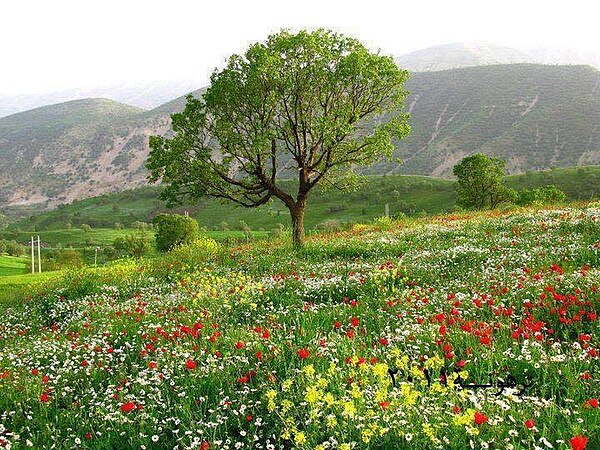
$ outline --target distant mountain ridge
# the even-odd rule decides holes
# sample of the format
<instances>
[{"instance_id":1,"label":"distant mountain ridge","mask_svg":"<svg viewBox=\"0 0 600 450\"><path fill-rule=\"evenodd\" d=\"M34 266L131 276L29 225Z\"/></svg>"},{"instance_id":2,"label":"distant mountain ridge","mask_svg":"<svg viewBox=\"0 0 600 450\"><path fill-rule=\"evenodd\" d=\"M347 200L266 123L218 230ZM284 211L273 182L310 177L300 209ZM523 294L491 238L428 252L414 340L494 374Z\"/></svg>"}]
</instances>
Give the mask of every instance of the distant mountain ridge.
<instances>
[{"instance_id":1,"label":"distant mountain ridge","mask_svg":"<svg viewBox=\"0 0 600 450\"><path fill-rule=\"evenodd\" d=\"M198 88L194 81L171 81L136 83L124 83L116 85L62 90L40 94L0 95L0 117L6 116L44 106L86 98L106 98L144 109L152 109L178 96L184 95Z\"/></svg>"},{"instance_id":2,"label":"distant mountain ridge","mask_svg":"<svg viewBox=\"0 0 600 450\"><path fill-rule=\"evenodd\" d=\"M412 114L412 132L409 138L398 144L396 154L405 163L388 162L366 169L366 173L381 174L395 173L446 176L451 175L452 166L466 155L480 151L507 159L510 173L557 167L600 164L600 72L588 66L556 66L525 64L509 64L413 73L407 87L411 94L406 103L406 110ZM103 99L79 100L36 109L0 119L0 207L23 204L38 204L43 208L71 202L76 199L137 187L146 184L145 162L148 152L149 135L169 133L170 114L183 109L184 98L180 97L149 111Z\"/></svg>"},{"instance_id":3,"label":"distant mountain ridge","mask_svg":"<svg viewBox=\"0 0 600 450\"><path fill-rule=\"evenodd\" d=\"M504 46L481 43L450 43L430 47L416 51L397 57L396 61L399 66L407 69L412 72L426 72L487 65L526 63L558 65L590 65L600 70L600 54L589 52L584 52L566 48L546 48L516 49Z\"/></svg>"}]
</instances>

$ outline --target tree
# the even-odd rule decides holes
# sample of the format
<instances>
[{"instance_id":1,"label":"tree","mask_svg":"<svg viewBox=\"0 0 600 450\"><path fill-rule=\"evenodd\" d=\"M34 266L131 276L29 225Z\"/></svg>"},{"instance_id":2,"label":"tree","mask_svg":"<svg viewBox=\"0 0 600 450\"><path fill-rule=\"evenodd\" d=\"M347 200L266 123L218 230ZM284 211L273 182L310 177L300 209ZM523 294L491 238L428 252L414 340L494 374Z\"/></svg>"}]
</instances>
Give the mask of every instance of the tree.
<instances>
[{"instance_id":1,"label":"tree","mask_svg":"<svg viewBox=\"0 0 600 450\"><path fill-rule=\"evenodd\" d=\"M147 165L151 173L150 182L161 180L165 186L160 196L172 205L209 196L247 207L258 207L277 197L288 208L291 216L294 243L301 246L304 235L304 218L309 192L321 182L340 189L348 189L356 177L355 167L375 162L393 153L393 139L401 139L409 133L408 116L400 111L407 93L402 87L409 73L398 68L391 57L371 52L358 41L330 31L320 30L314 32L302 31L294 35L286 30L270 36L266 42L253 44L244 55L232 55L223 70L213 73L210 86L200 100L188 95L184 112L172 116L173 138L154 136L149 140L151 149ZM292 176L297 181L293 190L284 189L279 179Z\"/></svg>"},{"instance_id":2,"label":"tree","mask_svg":"<svg viewBox=\"0 0 600 450\"><path fill-rule=\"evenodd\" d=\"M174 214L162 214L155 217L153 221L157 228L156 235L156 246L158 251L165 252L171 250L174 246L192 242L198 238L199 229L197 221L191 217Z\"/></svg>"},{"instance_id":3,"label":"tree","mask_svg":"<svg viewBox=\"0 0 600 450\"><path fill-rule=\"evenodd\" d=\"M497 158L489 157L483 154L474 154L474 155L464 158L458 165L454 166L453 172L457 179L457 203L461 206L481 210L487 208L494 208L503 202L513 200L515 196L515 192L505 187L503 180L505 173L505 162Z\"/></svg>"},{"instance_id":4,"label":"tree","mask_svg":"<svg viewBox=\"0 0 600 450\"><path fill-rule=\"evenodd\" d=\"M146 233L142 230L139 230L134 233L129 234L123 237L117 237L113 242L114 249L118 252L127 254L129 256L136 257L140 257L147 253L150 247Z\"/></svg>"}]
</instances>

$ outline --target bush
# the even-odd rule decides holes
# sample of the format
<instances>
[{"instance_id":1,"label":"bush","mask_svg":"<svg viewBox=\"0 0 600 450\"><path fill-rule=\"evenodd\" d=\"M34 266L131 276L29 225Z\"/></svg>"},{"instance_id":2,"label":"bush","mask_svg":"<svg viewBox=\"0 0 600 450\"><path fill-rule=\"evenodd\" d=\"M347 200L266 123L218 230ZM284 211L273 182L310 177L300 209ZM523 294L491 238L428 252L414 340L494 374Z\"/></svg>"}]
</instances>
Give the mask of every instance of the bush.
<instances>
[{"instance_id":1,"label":"bush","mask_svg":"<svg viewBox=\"0 0 600 450\"><path fill-rule=\"evenodd\" d=\"M46 270L54 271L55 270L59 270L67 268L73 268L82 267L84 263L80 252L73 249L62 249L58 250L50 250L52 251L45 250L45 261L43 261Z\"/></svg>"},{"instance_id":2,"label":"bush","mask_svg":"<svg viewBox=\"0 0 600 450\"><path fill-rule=\"evenodd\" d=\"M566 197L565 193L553 185L546 185L548 186L533 189L531 190L524 188L518 193L517 203L522 206L560 203L564 201Z\"/></svg>"},{"instance_id":3,"label":"bush","mask_svg":"<svg viewBox=\"0 0 600 450\"><path fill-rule=\"evenodd\" d=\"M149 251L150 247L148 238L144 232L138 231L137 233L133 233L122 237L117 237L113 242L113 247L118 253L133 257L140 257Z\"/></svg>"},{"instance_id":4,"label":"bush","mask_svg":"<svg viewBox=\"0 0 600 450\"><path fill-rule=\"evenodd\" d=\"M92 228L91 227L89 224L85 223L84 223L82 224L81 225L81 229L85 232L90 232Z\"/></svg>"},{"instance_id":5,"label":"bush","mask_svg":"<svg viewBox=\"0 0 600 450\"><path fill-rule=\"evenodd\" d=\"M331 232L340 231L342 227L341 228L341 223L339 220L335 219L327 219L319 223L318 227L319 229L327 232Z\"/></svg>"},{"instance_id":6,"label":"bush","mask_svg":"<svg viewBox=\"0 0 600 450\"><path fill-rule=\"evenodd\" d=\"M194 242L198 238L199 230L198 224L196 220L188 216L176 215L162 214L154 217L153 224L157 227L156 236L156 249L163 252L169 251L178 245Z\"/></svg>"},{"instance_id":7,"label":"bush","mask_svg":"<svg viewBox=\"0 0 600 450\"><path fill-rule=\"evenodd\" d=\"M25 246L22 245L13 240L10 241L6 241L5 246L5 252L10 256L21 256L25 254Z\"/></svg>"},{"instance_id":8,"label":"bush","mask_svg":"<svg viewBox=\"0 0 600 450\"><path fill-rule=\"evenodd\" d=\"M391 228L393 224L393 220L390 217L386 216L382 216L375 219L374 220L374 224L378 227L383 230Z\"/></svg>"},{"instance_id":9,"label":"bush","mask_svg":"<svg viewBox=\"0 0 600 450\"><path fill-rule=\"evenodd\" d=\"M124 225L120 222L115 222L114 227L116 230L120 230L124 229Z\"/></svg>"},{"instance_id":10,"label":"bush","mask_svg":"<svg viewBox=\"0 0 600 450\"><path fill-rule=\"evenodd\" d=\"M285 227L284 226L283 224L279 223L277 223L276 227L273 229L271 233L274 238L281 238L284 232Z\"/></svg>"},{"instance_id":11,"label":"bush","mask_svg":"<svg viewBox=\"0 0 600 450\"><path fill-rule=\"evenodd\" d=\"M245 221L241 220L238 223L238 229L246 234L251 231L250 227L249 226Z\"/></svg>"},{"instance_id":12,"label":"bush","mask_svg":"<svg viewBox=\"0 0 600 450\"><path fill-rule=\"evenodd\" d=\"M229 224L226 222L224 221L220 223L219 228L222 231L229 231Z\"/></svg>"}]
</instances>

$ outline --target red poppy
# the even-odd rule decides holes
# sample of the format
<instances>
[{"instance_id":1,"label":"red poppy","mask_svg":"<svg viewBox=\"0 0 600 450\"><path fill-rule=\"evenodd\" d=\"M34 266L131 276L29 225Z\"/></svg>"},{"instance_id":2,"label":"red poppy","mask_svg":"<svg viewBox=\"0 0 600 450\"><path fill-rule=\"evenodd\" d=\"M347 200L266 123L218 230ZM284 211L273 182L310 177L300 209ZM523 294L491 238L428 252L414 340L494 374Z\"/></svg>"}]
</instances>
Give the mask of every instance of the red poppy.
<instances>
[{"instance_id":1,"label":"red poppy","mask_svg":"<svg viewBox=\"0 0 600 450\"><path fill-rule=\"evenodd\" d=\"M389 343L388 339L384 338L379 338L379 343L384 346L387 346Z\"/></svg>"},{"instance_id":2,"label":"red poppy","mask_svg":"<svg viewBox=\"0 0 600 450\"><path fill-rule=\"evenodd\" d=\"M310 353L308 349L304 348L297 350L297 352L298 356L302 359L305 359L309 357Z\"/></svg>"},{"instance_id":3,"label":"red poppy","mask_svg":"<svg viewBox=\"0 0 600 450\"><path fill-rule=\"evenodd\" d=\"M210 448L210 443L209 445L208 441L203 441L200 446L200 450L209 450Z\"/></svg>"},{"instance_id":4,"label":"red poppy","mask_svg":"<svg viewBox=\"0 0 600 450\"><path fill-rule=\"evenodd\" d=\"M192 370L196 368L197 367L197 363L193 360L190 359L186 361L186 365L185 366L187 370Z\"/></svg>"},{"instance_id":5,"label":"red poppy","mask_svg":"<svg viewBox=\"0 0 600 450\"><path fill-rule=\"evenodd\" d=\"M121 411L125 413L128 413L136 409L136 404L133 402L128 402L121 405Z\"/></svg>"},{"instance_id":6,"label":"red poppy","mask_svg":"<svg viewBox=\"0 0 600 450\"><path fill-rule=\"evenodd\" d=\"M235 345L236 349L240 349L244 348L245 344L241 341L237 341Z\"/></svg>"},{"instance_id":7,"label":"red poppy","mask_svg":"<svg viewBox=\"0 0 600 450\"><path fill-rule=\"evenodd\" d=\"M40 401L44 403L47 403L49 400L49 395L46 393L44 393L40 395Z\"/></svg>"},{"instance_id":8,"label":"red poppy","mask_svg":"<svg viewBox=\"0 0 600 450\"><path fill-rule=\"evenodd\" d=\"M351 320L351 325L354 327L358 327L359 323L359 319L357 317L353 317Z\"/></svg>"},{"instance_id":9,"label":"red poppy","mask_svg":"<svg viewBox=\"0 0 600 450\"><path fill-rule=\"evenodd\" d=\"M476 411L474 416L474 420L475 424L480 426L488 421L488 417L484 414Z\"/></svg>"},{"instance_id":10,"label":"red poppy","mask_svg":"<svg viewBox=\"0 0 600 450\"><path fill-rule=\"evenodd\" d=\"M584 407L594 408L598 408L599 404L599 400L596 398L591 398L584 403Z\"/></svg>"},{"instance_id":11,"label":"red poppy","mask_svg":"<svg viewBox=\"0 0 600 450\"><path fill-rule=\"evenodd\" d=\"M585 450L589 439L586 437L579 435L570 439L571 446L572 450Z\"/></svg>"},{"instance_id":12,"label":"red poppy","mask_svg":"<svg viewBox=\"0 0 600 450\"><path fill-rule=\"evenodd\" d=\"M531 429L535 427L535 421L531 419L524 421L524 425L529 429Z\"/></svg>"},{"instance_id":13,"label":"red poppy","mask_svg":"<svg viewBox=\"0 0 600 450\"><path fill-rule=\"evenodd\" d=\"M380 407L384 410L385 410L390 406L390 402L386 401L383 401L379 403Z\"/></svg>"}]
</instances>

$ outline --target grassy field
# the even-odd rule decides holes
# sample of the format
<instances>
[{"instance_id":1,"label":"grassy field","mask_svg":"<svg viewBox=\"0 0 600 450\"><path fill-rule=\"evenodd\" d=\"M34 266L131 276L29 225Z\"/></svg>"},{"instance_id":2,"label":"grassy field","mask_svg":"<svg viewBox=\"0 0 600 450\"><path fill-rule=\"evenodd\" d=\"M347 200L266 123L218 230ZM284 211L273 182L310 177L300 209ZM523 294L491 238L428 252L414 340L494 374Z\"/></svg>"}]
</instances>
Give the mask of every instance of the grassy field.
<instances>
[{"instance_id":1,"label":"grassy field","mask_svg":"<svg viewBox=\"0 0 600 450\"><path fill-rule=\"evenodd\" d=\"M307 229L316 229L326 221L333 220L343 223L355 223L364 222L383 215L387 203L392 215L402 213L412 216L424 213L435 214L452 211L455 204L454 181L430 176L366 176L366 184L352 193L343 193L333 190L323 192L317 191L310 197L306 220ZM67 223L78 229L83 222L95 228L114 229L116 221L130 227L135 221L148 222L157 214L166 211L164 204L157 199L157 188L148 187L141 189L87 199L46 212L38 213L27 211L27 217L11 227L26 230L64 230ZM175 212L189 211L198 221L200 225L212 230L220 229L223 221L227 222L230 230L238 228L240 221L244 221L254 230L273 230L280 223L286 226L290 223L287 209L278 201L256 209L248 209L211 200L205 200L197 205L175 209ZM536 187L554 184L565 192L568 200L588 200L600 195L600 165L576 168L558 169L510 176L506 178L507 186L515 188ZM65 236L63 242L83 242L90 238L95 244L110 241L117 235L104 230L85 237L78 231L62 232ZM7 231L0 233L0 238L11 236ZM287 181L287 189L292 186Z\"/></svg>"},{"instance_id":2,"label":"grassy field","mask_svg":"<svg viewBox=\"0 0 600 450\"><path fill-rule=\"evenodd\" d=\"M29 267L29 260L26 258L17 258L5 256L0 256L0 312L2 307L12 306L21 304L23 300L33 295L44 284L60 276L60 272L56 271L52 272L45 272L32 274L28 273Z\"/></svg>"},{"instance_id":3,"label":"grassy field","mask_svg":"<svg viewBox=\"0 0 600 450\"><path fill-rule=\"evenodd\" d=\"M26 257L16 257L5 255L0 255L0 277L3 276L17 275L21 274L26 273L28 269L29 259Z\"/></svg>"},{"instance_id":4,"label":"grassy field","mask_svg":"<svg viewBox=\"0 0 600 450\"><path fill-rule=\"evenodd\" d=\"M0 444L14 448L159 448L242 449L257 448L354 450L359 449L600 449L599 366L600 340L600 203L571 207L452 214L354 226L344 232L310 235L303 250L293 250L286 239L227 246L206 238L158 258L123 260L100 268L71 270L46 283L44 291L25 303L0 303L0 412Z\"/></svg>"},{"instance_id":5,"label":"grassy field","mask_svg":"<svg viewBox=\"0 0 600 450\"><path fill-rule=\"evenodd\" d=\"M42 242L46 245L53 248L62 247L92 249L97 246L106 246L111 245L117 237L121 237L138 232L132 229L99 228L86 231L80 228L72 228L70 229L56 229L34 232L35 236L39 235ZM245 237L243 231L234 230L230 231L208 231L203 234L218 241L233 240L243 240ZM16 240L18 242L27 243L33 232L25 231L10 230L8 231L0 231L0 239ZM267 237L269 232L254 231L252 237L259 239ZM154 232L149 229L146 233L151 242L154 238Z\"/></svg>"}]
</instances>

